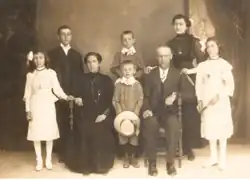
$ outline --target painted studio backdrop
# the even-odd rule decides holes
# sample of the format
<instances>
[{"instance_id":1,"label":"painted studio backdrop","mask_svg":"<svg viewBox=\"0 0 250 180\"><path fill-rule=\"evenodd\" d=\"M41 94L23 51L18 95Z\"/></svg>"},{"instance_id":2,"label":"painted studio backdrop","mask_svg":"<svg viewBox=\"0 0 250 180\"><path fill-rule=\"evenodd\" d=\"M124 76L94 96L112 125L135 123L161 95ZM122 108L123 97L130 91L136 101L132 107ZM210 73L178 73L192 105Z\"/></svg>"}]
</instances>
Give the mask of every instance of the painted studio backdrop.
<instances>
[{"instance_id":1,"label":"painted studio backdrop","mask_svg":"<svg viewBox=\"0 0 250 180\"><path fill-rule=\"evenodd\" d=\"M22 100L26 69L25 66L25 57L27 52L32 48L36 46L40 46L47 50L51 49L58 44L56 31L59 26L63 24L69 25L73 31L73 46L83 54L89 51L95 51L99 52L103 55L104 59L102 66L102 72L109 74L109 70L114 54L120 47L120 33L124 30L133 30L137 40L136 47L142 51L144 60L147 65L154 64L155 60L155 50L156 46L167 41L174 36L174 32L171 22L173 16L178 13L184 13L190 16L193 21L193 27L192 31L201 39L211 35L217 35L223 46L225 57L230 60L234 67L234 73L236 81L236 93L234 99L234 119L236 126L236 137L250 139L250 115L246 108L250 102L248 97L249 87L248 83L249 71L247 70L249 66L248 59L250 51L246 48L250 46L250 23L246 20L250 15L250 9L245 7L250 6L250 2L246 0L237 0L236 5L234 0L156 0L63 0L1 0L0 3L0 79L1 83L0 94L0 144L8 149L25 149L30 146L26 141L27 123L25 119L24 104Z\"/></svg>"}]
</instances>

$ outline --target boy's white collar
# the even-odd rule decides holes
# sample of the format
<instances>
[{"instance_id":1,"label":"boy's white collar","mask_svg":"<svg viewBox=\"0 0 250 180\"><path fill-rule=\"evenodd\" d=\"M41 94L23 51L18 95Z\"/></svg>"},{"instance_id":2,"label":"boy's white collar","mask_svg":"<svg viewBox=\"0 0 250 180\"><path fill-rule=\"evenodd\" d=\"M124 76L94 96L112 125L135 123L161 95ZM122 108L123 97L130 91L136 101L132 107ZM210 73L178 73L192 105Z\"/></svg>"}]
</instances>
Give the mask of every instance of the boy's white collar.
<instances>
[{"instance_id":1,"label":"boy's white collar","mask_svg":"<svg viewBox=\"0 0 250 180\"><path fill-rule=\"evenodd\" d=\"M136 53L136 50L134 46L132 46L132 47L128 49L129 48L124 47L122 48L121 53L124 54L128 55L132 55Z\"/></svg>"},{"instance_id":2,"label":"boy's white collar","mask_svg":"<svg viewBox=\"0 0 250 180\"><path fill-rule=\"evenodd\" d=\"M121 83L127 85L133 85L138 81L134 78L136 77L131 76L133 77L128 78L124 77L118 78L120 79L117 79L116 83Z\"/></svg>"}]
</instances>

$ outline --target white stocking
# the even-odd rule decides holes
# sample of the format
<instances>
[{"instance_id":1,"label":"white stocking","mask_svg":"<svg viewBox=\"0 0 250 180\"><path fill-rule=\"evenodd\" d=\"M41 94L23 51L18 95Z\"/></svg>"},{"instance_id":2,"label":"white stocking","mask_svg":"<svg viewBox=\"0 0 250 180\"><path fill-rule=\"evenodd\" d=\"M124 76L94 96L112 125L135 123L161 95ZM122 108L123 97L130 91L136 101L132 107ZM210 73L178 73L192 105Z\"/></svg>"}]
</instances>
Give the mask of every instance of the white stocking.
<instances>
[{"instance_id":1,"label":"white stocking","mask_svg":"<svg viewBox=\"0 0 250 180\"><path fill-rule=\"evenodd\" d=\"M220 156L219 167L222 169L224 169L226 165L226 161L227 147L227 139L220 139L219 142L219 146L220 144L219 148Z\"/></svg>"},{"instance_id":2,"label":"white stocking","mask_svg":"<svg viewBox=\"0 0 250 180\"><path fill-rule=\"evenodd\" d=\"M51 161L52 159L52 153L53 145L53 141L46 141L46 161Z\"/></svg>"},{"instance_id":3,"label":"white stocking","mask_svg":"<svg viewBox=\"0 0 250 180\"><path fill-rule=\"evenodd\" d=\"M214 165L217 164L218 159L217 150L217 140L209 140L210 153L210 157L208 161L207 160L203 166L204 167L209 167Z\"/></svg>"},{"instance_id":4,"label":"white stocking","mask_svg":"<svg viewBox=\"0 0 250 180\"><path fill-rule=\"evenodd\" d=\"M34 141L33 143L35 151L37 164L36 165L36 170L38 171L42 170L43 166L43 163L41 149L41 142L39 141Z\"/></svg>"},{"instance_id":5,"label":"white stocking","mask_svg":"<svg viewBox=\"0 0 250 180\"><path fill-rule=\"evenodd\" d=\"M36 160L38 161L42 161L41 146L41 142L39 141L34 141L33 143L35 151L36 156Z\"/></svg>"},{"instance_id":6,"label":"white stocking","mask_svg":"<svg viewBox=\"0 0 250 180\"><path fill-rule=\"evenodd\" d=\"M213 164L217 163L218 159L217 150L217 140L209 140L210 152L210 163Z\"/></svg>"}]
</instances>

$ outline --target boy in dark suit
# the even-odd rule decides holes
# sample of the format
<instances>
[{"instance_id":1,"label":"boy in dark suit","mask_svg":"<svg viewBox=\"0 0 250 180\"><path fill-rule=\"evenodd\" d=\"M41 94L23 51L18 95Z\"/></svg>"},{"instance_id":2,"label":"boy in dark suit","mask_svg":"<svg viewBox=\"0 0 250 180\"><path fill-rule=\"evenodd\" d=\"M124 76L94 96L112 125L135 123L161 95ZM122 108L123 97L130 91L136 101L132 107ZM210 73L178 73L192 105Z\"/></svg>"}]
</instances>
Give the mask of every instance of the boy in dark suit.
<instances>
[{"instance_id":1,"label":"boy in dark suit","mask_svg":"<svg viewBox=\"0 0 250 180\"><path fill-rule=\"evenodd\" d=\"M49 51L48 55L51 62L51 68L55 70L58 76L59 82L65 93L72 94L74 97L74 88L79 81L78 80L84 70L82 60L82 56L79 52L72 48L70 44L72 39L72 31L70 27L65 25L59 27L57 32L59 41L60 41L60 45L50 51ZM61 137L58 142L57 150L59 155L59 161L64 161L65 152L67 140L67 136L69 132L70 128L70 124L69 120L70 110L68 102L59 101L56 105L57 113L57 118L59 126L60 136ZM74 123L77 123L76 119L78 118L79 114L75 112L74 118L75 116Z\"/></svg>"}]
</instances>

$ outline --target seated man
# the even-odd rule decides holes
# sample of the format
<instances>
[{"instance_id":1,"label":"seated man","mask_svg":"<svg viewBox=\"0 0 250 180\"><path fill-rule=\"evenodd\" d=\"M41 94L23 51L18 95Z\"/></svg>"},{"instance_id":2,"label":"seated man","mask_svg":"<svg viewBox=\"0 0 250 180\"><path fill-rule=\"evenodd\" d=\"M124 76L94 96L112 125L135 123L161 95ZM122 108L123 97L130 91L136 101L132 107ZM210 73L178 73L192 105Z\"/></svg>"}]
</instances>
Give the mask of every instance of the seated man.
<instances>
[{"instance_id":1,"label":"seated man","mask_svg":"<svg viewBox=\"0 0 250 180\"><path fill-rule=\"evenodd\" d=\"M179 137L179 123L177 117L178 107L177 102L178 86L179 88L180 71L171 66L172 53L170 48L166 46L161 46L157 48L157 56L159 67L152 70L149 74L145 76L145 85L144 90L145 96L143 108L143 119L144 117L143 126L143 137L145 141L145 149L147 158L149 162L148 170L148 174L155 177L158 173L156 164L157 144L157 140L160 126L165 129L167 144L166 148L167 152L167 162L166 166L168 175L175 175L176 171L174 163L176 152L177 145Z\"/></svg>"}]
</instances>

